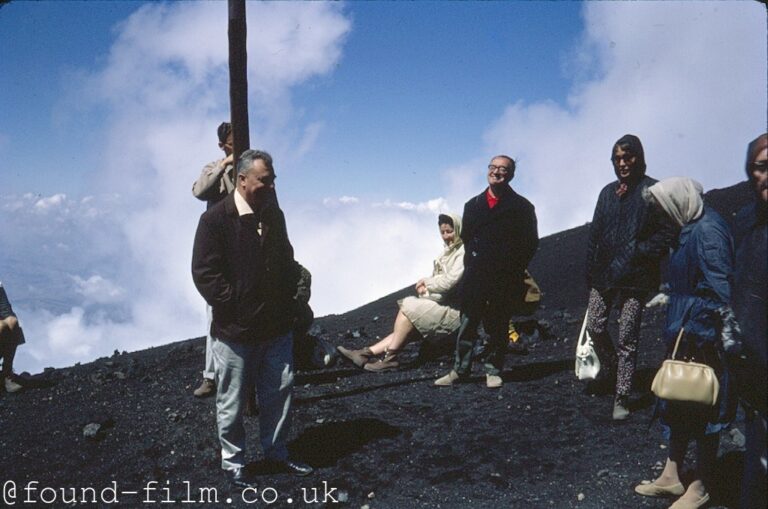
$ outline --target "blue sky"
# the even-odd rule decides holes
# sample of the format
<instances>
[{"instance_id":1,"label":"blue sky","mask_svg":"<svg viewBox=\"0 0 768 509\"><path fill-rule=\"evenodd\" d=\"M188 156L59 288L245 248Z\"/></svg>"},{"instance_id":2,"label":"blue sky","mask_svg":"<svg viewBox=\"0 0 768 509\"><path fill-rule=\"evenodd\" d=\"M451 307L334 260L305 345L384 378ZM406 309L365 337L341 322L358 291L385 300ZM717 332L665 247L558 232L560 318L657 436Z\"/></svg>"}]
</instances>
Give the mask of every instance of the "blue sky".
<instances>
[{"instance_id":1,"label":"blue sky","mask_svg":"<svg viewBox=\"0 0 768 509\"><path fill-rule=\"evenodd\" d=\"M248 4L251 143L275 156L279 192L298 259L313 272L313 305L318 315L344 312L409 284L428 273L440 247L435 220L440 211L461 211L464 201L484 188L484 167L493 154L506 153L519 160L513 186L535 204L542 235L588 222L601 187L614 177L608 158L612 143L626 132L637 134L645 144L650 176L690 175L709 189L741 181L744 146L766 127L766 7L756 2L289 2ZM228 115L226 2L13 2L0 9L0 226L7 237L0 249L0 276L31 339L19 353L18 367L34 371L48 365L60 366L102 355L202 335L205 322L203 304L189 277L192 236L204 204L192 198L189 188L205 163L219 157L214 128Z\"/></svg>"}]
</instances>

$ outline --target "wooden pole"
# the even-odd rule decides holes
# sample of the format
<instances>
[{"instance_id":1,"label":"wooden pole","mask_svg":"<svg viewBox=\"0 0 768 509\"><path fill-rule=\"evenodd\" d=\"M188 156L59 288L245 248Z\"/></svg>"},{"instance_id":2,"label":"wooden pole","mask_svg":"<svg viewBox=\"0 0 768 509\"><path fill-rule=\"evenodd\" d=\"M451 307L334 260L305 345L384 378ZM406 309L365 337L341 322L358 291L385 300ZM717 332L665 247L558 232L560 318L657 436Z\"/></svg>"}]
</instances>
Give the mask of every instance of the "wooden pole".
<instances>
[{"instance_id":1,"label":"wooden pole","mask_svg":"<svg viewBox=\"0 0 768 509\"><path fill-rule=\"evenodd\" d=\"M228 26L229 52L230 98L230 113L233 135L233 160L236 168L240 154L250 148L248 112L247 56L246 44L247 36L245 0L228 0L229 21Z\"/></svg>"}]
</instances>

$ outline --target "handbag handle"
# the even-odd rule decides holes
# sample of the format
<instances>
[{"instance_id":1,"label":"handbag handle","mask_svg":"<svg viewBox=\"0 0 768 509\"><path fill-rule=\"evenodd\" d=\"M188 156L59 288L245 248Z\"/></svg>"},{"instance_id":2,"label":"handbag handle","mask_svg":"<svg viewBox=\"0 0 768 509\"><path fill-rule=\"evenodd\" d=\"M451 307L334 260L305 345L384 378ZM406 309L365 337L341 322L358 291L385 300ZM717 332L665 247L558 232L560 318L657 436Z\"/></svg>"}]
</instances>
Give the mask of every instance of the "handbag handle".
<instances>
[{"instance_id":1,"label":"handbag handle","mask_svg":"<svg viewBox=\"0 0 768 509\"><path fill-rule=\"evenodd\" d=\"M581 345L583 339L585 335L584 335L587 323L588 315L588 309L585 313L585 315L582 326L580 332L577 344Z\"/></svg>"},{"instance_id":2,"label":"handbag handle","mask_svg":"<svg viewBox=\"0 0 768 509\"><path fill-rule=\"evenodd\" d=\"M676 353L678 349L680 341L684 333L684 327L681 327L681 329L678 335L676 340L675 347L674 347L671 359L674 360L676 356Z\"/></svg>"}]
</instances>

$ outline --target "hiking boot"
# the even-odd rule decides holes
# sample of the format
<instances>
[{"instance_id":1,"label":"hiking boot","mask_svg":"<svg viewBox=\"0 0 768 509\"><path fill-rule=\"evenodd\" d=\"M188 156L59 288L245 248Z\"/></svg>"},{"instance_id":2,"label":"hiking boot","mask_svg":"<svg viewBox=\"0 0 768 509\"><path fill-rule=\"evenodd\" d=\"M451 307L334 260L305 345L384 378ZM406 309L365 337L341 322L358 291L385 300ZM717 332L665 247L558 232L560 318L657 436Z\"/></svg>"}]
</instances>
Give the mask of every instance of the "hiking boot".
<instances>
[{"instance_id":1,"label":"hiking boot","mask_svg":"<svg viewBox=\"0 0 768 509\"><path fill-rule=\"evenodd\" d=\"M363 367L365 370L373 372L382 372L394 370L399 367L399 363L398 359L399 353L398 351L392 351L386 353L383 359L374 361L367 362Z\"/></svg>"},{"instance_id":2,"label":"hiking boot","mask_svg":"<svg viewBox=\"0 0 768 509\"><path fill-rule=\"evenodd\" d=\"M626 420L629 416L630 412L628 408L628 396L619 396L617 395L614 403L613 412L612 416L613 420L619 421Z\"/></svg>"},{"instance_id":3,"label":"hiking boot","mask_svg":"<svg viewBox=\"0 0 768 509\"><path fill-rule=\"evenodd\" d=\"M205 398L214 395L216 392L216 387L215 382L211 379L205 378L201 384L198 388L194 390L193 395L199 398Z\"/></svg>"},{"instance_id":4,"label":"hiking boot","mask_svg":"<svg viewBox=\"0 0 768 509\"><path fill-rule=\"evenodd\" d=\"M452 385L459 380L460 376L455 370L451 370L448 374L435 380L434 383L435 386L448 386Z\"/></svg>"},{"instance_id":5,"label":"hiking boot","mask_svg":"<svg viewBox=\"0 0 768 509\"><path fill-rule=\"evenodd\" d=\"M375 355L368 347L358 350L350 350L342 346L336 346L338 352L347 359L351 361L354 365L362 369Z\"/></svg>"},{"instance_id":6,"label":"hiking boot","mask_svg":"<svg viewBox=\"0 0 768 509\"><path fill-rule=\"evenodd\" d=\"M489 388L499 388L503 386L503 382L502 378L498 375L486 374L486 386Z\"/></svg>"},{"instance_id":7,"label":"hiking boot","mask_svg":"<svg viewBox=\"0 0 768 509\"><path fill-rule=\"evenodd\" d=\"M4 382L5 388L6 393L14 393L20 391L24 387L17 383L10 377L6 377Z\"/></svg>"}]
</instances>

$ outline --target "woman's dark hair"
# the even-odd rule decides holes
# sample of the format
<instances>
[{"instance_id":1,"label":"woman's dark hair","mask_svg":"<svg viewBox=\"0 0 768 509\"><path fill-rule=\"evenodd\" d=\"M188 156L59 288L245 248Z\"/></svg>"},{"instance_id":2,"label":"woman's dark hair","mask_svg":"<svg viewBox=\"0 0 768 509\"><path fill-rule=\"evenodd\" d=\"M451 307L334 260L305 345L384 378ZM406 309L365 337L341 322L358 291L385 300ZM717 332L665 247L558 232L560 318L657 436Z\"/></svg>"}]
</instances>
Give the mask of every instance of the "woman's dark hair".
<instances>
[{"instance_id":1,"label":"woman's dark hair","mask_svg":"<svg viewBox=\"0 0 768 509\"><path fill-rule=\"evenodd\" d=\"M455 226L452 218L449 216L445 214L439 214L438 219L438 225L447 224L451 226L453 228L455 228Z\"/></svg>"}]
</instances>

